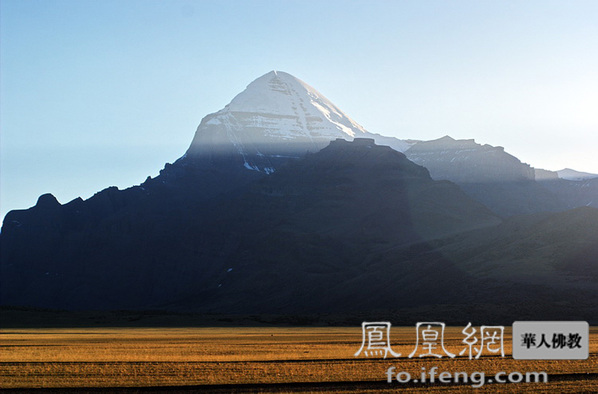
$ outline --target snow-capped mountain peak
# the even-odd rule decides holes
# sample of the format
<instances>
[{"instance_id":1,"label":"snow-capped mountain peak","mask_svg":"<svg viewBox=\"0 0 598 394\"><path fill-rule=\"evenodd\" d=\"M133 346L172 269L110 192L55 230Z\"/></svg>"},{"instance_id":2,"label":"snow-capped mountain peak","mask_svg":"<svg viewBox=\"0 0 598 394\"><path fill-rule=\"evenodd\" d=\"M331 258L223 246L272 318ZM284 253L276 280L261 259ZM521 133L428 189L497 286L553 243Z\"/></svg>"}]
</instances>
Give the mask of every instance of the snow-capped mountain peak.
<instances>
[{"instance_id":1,"label":"snow-capped mountain peak","mask_svg":"<svg viewBox=\"0 0 598 394\"><path fill-rule=\"evenodd\" d=\"M386 137L370 132L353 120L317 90L301 80L287 73L280 71L271 71L252 82L227 105L221 110L203 118L197 130L194 138L185 156L189 160L200 160L214 162L223 159L225 163L236 163L247 169L263 172L268 174L274 172L279 165L291 158L298 158L309 152L316 152L325 147L332 141L337 139L372 138L380 145L387 145L402 153L413 144L391 137Z\"/></svg>"},{"instance_id":2,"label":"snow-capped mountain peak","mask_svg":"<svg viewBox=\"0 0 598 394\"><path fill-rule=\"evenodd\" d=\"M264 117L275 115L286 117L294 122L286 124L290 126L282 130L276 130L275 134L284 134L288 137L298 134L317 136L333 134L336 138L339 131L353 137L366 133L365 129L345 114L329 100L315 89L299 79L287 73L278 71L271 71L251 83L246 89L232 100L221 113L234 114L249 113Z\"/></svg>"},{"instance_id":3,"label":"snow-capped mountain peak","mask_svg":"<svg viewBox=\"0 0 598 394\"><path fill-rule=\"evenodd\" d=\"M248 169L271 173L284 158L301 156L308 152L315 152L328 145L330 141L340 138L350 140L359 137L376 137L348 116L317 90L299 79L287 73L279 71L271 71L252 82L223 109L204 118L198 128L192 143L186 155L190 159L203 159L216 160L220 157L231 157Z\"/></svg>"}]
</instances>

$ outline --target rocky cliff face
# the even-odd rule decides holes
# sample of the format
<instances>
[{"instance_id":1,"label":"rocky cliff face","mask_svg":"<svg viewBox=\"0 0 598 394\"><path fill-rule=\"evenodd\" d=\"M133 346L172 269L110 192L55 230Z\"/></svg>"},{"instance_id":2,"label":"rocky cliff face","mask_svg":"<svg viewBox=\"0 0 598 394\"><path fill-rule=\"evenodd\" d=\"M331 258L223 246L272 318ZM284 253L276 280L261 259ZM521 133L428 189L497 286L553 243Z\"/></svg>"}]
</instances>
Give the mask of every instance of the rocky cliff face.
<instances>
[{"instance_id":1,"label":"rocky cliff face","mask_svg":"<svg viewBox=\"0 0 598 394\"><path fill-rule=\"evenodd\" d=\"M534 170L535 180L541 182L541 181L554 180L558 180L559 178L558 174L556 171L552 171L541 169L534 168Z\"/></svg>"},{"instance_id":2,"label":"rocky cliff face","mask_svg":"<svg viewBox=\"0 0 598 394\"><path fill-rule=\"evenodd\" d=\"M477 183L533 181L535 179L534 170L527 164L522 163L519 159L505 152L504 148L478 144L473 140L456 140L448 136L436 140L418 142L405 152L408 158L416 163L428 168L433 178L441 180L450 180L457 183Z\"/></svg>"},{"instance_id":3,"label":"rocky cliff face","mask_svg":"<svg viewBox=\"0 0 598 394\"><path fill-rule=\"evenodd\" d=\"M456 183L470 196L481 202L495 212L505 217L517 214L524 214L549 211L560 211L568 208L565 202L558 196L535 181L535 172L533 168L511 155L505 152L503 148L477 144L474 140L456 140L447 136L437 140L418 142L408 149L405 153L409 159L427 168L435 180L449 180Z\"/></svg>"}]
</instances>

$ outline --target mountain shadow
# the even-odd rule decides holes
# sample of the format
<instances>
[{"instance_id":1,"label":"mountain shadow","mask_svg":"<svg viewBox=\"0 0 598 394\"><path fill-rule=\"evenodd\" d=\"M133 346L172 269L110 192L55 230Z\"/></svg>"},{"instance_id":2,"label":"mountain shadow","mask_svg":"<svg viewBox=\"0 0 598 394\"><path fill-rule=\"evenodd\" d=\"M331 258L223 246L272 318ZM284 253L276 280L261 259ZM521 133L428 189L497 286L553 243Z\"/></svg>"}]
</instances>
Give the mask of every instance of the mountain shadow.
<instances>
[{"instance_id":1,"label":"mountain shadow","mask_svg":"<svg viewBox=\"0 0 598 394\"><path fill-rule=\"evenodd\" d=\"M234 178L234 170L182 162L168 167L160 176L137 187L121 191L111 187L86 201L77 200L62 206L50 195L42 196L35 207L24 211L13 211L7 216L1 236L2 304L72 309L134 309L155 307L227 312L259 312L306 311L324 307L326 299L346 299L328 308L352 309L358 299L366 299L381 278L368 283L367 266L387 250L405 247L452 234L497 224L501 221L485 207L469 198L453 183L432 181L427 170L407 160L404 155L389 148L375 145L373 140L359 138L354 142L337 140L321 151L291 162L267 178L254 171L243 171L250 176Z\"/></svg>"}]
</instances>

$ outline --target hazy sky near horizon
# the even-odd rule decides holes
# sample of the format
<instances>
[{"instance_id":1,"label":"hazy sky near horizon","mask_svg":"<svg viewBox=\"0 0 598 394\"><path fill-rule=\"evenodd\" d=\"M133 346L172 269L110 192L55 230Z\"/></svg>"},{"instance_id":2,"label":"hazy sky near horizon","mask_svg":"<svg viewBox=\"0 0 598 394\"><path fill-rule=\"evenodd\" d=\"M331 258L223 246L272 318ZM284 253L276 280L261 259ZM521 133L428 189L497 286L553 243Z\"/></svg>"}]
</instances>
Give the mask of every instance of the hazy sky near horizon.
<instances>
[{"instance_id":1,"label":"hazy sky near horizon","mask_svg":"<svg viewBox=\"0 0 598 394\"><path fill-rule=\"evenodd\" d=\"M447 135L505 147L506 151L535 167L556 170L567 167L598 174L598 1L563 0L493 1L334 1L50 0L1 0L0 7L0 214L34 205L39 195L50 192L63 204L79 196L86 198L111 185L123 188L138 184L184 154L202 117L223 107L253 80L273 69L289 72L314 87L369 131L395 137L428 140Z\"/></svg>"}]
</instances>

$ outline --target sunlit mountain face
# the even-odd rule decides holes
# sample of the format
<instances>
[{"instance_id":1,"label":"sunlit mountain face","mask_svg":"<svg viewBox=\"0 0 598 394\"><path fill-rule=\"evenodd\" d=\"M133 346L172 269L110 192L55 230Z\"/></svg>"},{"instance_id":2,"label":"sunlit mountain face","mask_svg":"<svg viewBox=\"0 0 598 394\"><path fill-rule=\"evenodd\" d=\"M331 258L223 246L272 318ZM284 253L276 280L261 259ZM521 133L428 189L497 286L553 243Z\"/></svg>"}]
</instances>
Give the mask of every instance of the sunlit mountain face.
<instances>
[{"instance_id":1,"label":"sunlit mountain face","mask_svg":"<svg viewBox=\"0 0 598 394\"><path fill-rule=\"evenodd\" d=\"M403 140L370 132L356 122L314 88L290 74L279 71L271 71L252 82L223 109L204 118L199 126L189 149L179 164L190 164L194 167L215 165L219 168L233 166L269 175L287 162L318 151L337 138L348 140L362 137L373 138L376 144L388 146L407 155L410 160L427 168L433 179L454 181L469 195L503 217L547 211L555 212L580 206L598 206L598 198L594 198L598 178L588 187L578 182L554 182L539 184L535 178L539 171L506 152L502 147L478 144L473 140L456 140L448 136L432 141ZM587 181L592 175L586 173L584 178L575 181Z\"/></svg>"},{"instance_id":2,"label":"sunlit mountain face","mask_svg":"<svg viewBox=\"0 0 598 394\"><path fill-rule=\"evenodd\" d=\"M213 159L218 160L223 156L242 163L245 168L266 173L270 173L289 158L297 158L309 152L314 153L327 146L329 142L338 138L350 140L361 137L384 139L385 145L391 144L396 150L403 151L409 147L409 143L390 137L384 137L368 132L315 89L304 82L285 72L271 71L251 83L223 109L204 118L198 128L187 155L190 159L197 160Z\"/></svg>"}]
</instances>

